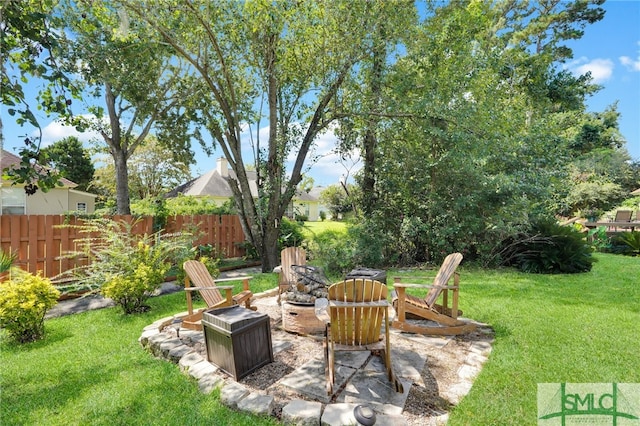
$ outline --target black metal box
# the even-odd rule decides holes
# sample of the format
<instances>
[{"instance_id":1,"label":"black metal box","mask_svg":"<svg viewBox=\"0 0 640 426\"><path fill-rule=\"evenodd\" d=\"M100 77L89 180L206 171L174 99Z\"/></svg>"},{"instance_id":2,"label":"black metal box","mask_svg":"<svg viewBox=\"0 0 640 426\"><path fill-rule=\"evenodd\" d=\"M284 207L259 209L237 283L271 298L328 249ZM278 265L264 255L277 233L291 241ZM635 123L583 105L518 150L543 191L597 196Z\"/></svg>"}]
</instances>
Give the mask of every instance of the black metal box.
<instances>
[{"instance_id":1,"label":"black metal box","mask_svg":"<svg viewBox=\"0 0 640 426\"><path fill-rule=\"evenodd\" d=\"M273 361L273 353L269 319L268 315L259 313L236 305L231 307L212 309L203 312L202 322L205 340L208 361L217 366L230 375L237 381L248 375L257 369Z\"/></svg>"},{"instance_id":2,"label":"black metal box","mask_svg":"<svg viewBox=\"0 0 640 426\"><path fill-rule=\"evenodd\" d=\"M368 268L358 268L354 269L347 274L345 278L346 280L351 279L357 279L357 278L374 280L387 284L387 276L386 271Z\"/></svg>"}]
</instances>

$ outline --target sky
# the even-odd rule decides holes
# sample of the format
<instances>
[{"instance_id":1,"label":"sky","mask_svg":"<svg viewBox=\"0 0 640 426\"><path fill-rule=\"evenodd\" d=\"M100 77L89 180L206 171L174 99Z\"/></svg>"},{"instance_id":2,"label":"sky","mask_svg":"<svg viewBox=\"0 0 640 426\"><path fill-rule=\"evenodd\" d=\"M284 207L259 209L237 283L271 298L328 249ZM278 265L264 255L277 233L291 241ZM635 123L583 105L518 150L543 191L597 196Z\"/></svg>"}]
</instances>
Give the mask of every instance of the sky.
<instances>
[{"instance_id":1,"label":"sky","mask_svg":"<svg viewBox=\"0 0 640 426\"><path fill-rule=\"evenodd\" d=\"M626 141L626 147L633 160L640 161L640 0L607 0L603 7L606 11L604 19L585 28L585 35L579 40L567 43L574 53L573 59L565 64L565 68L577 76L590 71L595 83L604 86L602 90L588 99L587 104L589 111L598 112L617 102L620 114L619 125L621 133ZM354 174L361 168L362 164L357 158L342 160L332 151L335 145L334 134L330 131L317 138L315 151L309 155L306 165L309 169L307 174L312 177L316 185L326 186L337 183L342 179L352 180ZM98 136L94 133L79 134L73 128L65 127L55 121L42 117L38 117L43 127L43 145L45 146L68 136L76 136L85 143ZM3 106L1 110L4 138L4 149L16 153L30 129L18 126ZM207 172L215 167L217 158L223 155L219 149L211 158L204 153L196 141L192 147L196 155L196 164L191 168L194 177ZM267 141L267 129L261 129L261 140ZM289 167L293 166L294 152L289 159ZM310 158L318 158L310 167ZM252 157L245 156L246 162L252 162Z\"/></svg>"}]
</instances>

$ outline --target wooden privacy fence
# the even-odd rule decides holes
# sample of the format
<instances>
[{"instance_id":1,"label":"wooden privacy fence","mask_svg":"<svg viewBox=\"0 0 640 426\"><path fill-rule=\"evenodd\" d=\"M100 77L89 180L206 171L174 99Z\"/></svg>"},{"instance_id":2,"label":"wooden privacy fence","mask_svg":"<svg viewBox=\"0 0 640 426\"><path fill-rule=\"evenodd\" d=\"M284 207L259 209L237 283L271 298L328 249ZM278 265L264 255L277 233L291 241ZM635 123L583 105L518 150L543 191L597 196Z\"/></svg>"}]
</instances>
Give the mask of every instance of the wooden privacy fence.
<instances>
[{"instance_id":1,"label":"wooden privacy fence","mask_svg":"<svg viewBox=\"0 0 640 426\"><path fill-rule=\"evenodd\" d=\"M7 254L13 253L17 256L14 265L33 274L40 270L44 277L52 278L80 265L78 260L70 259L64 255L78 249L76 241L87 237L87 233L81 233L75 225L81 225L84 219L71 216L59 215L0 215L0 249ZM244 256L244 250L240 245L245 239L238 215L182 215L168 217L165 229L165 233L189 232L201 237L194 242L195 245L211 244L221 256L230 258ZM110 218L115 221L126 221L134 224L131 231L135 235L153 234L153 216L139 218L131 216L117 215Z\"/></svg>"}]
</instances>

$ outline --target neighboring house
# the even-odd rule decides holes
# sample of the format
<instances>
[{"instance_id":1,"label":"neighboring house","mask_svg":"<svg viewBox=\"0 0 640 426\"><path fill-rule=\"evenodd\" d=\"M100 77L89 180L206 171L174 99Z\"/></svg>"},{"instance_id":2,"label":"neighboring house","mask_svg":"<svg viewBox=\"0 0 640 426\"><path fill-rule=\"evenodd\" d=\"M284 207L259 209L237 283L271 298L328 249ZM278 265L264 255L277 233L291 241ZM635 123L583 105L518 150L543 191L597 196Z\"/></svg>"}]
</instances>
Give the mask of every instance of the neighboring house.
<instances>
[{"instance_id":1,"label":"neighboring house","mask_svg":"<svg viewBox=\"0 0 640 426\"><path fill-rule=\"evenodd\" d=\"M8 180L2 179L0 191L0 214L11 215L61 214L71 212L93 213L95 209L95 201L97 195L73 189L78 185L64 178L60 178L63 186L54 188L45 193L41 189L32 195L26 195L23 184L14 184ZM0 159L0 170L13 167L21 162L21 158L3 149Z\"/></svg>"},{"instance_id":2,"label":"neighboring house","mask_svg":"<svg viewBox=\"0 0 640 426\"><path fill-rule=\"evenodd\" d=\"M324 211L326 219L332 219L332 215L329 207L324 204L320 201L320 197L323 191L328 188L324 186L317 186L313 187L309 193L311 196L318 200L318 214L323 211Z\"/></svg>"},{"instance_id":3,"label":"neighboring house","mask_svg":"<svg viewBox=\"0 0 640 426\"><path fill-rule=\"evenodd\" d=\"M234 196L228 182L229 178L234 176L234 171L229 169L228 163L225 158L218 158L216 168L186 183L175 188L167 194L167 197L175 197L181 194L189 196L202 197L208 197L214 200L217 205L221 205ZM286 216L293 218L298 214L303 214L307 216L310 221L319 221L319 202L317 198L305 192L298 192L294 197L286 213ZM251 195L256 199L258 195L255 171L247 171Z\"/></svg>"}]
</instances>

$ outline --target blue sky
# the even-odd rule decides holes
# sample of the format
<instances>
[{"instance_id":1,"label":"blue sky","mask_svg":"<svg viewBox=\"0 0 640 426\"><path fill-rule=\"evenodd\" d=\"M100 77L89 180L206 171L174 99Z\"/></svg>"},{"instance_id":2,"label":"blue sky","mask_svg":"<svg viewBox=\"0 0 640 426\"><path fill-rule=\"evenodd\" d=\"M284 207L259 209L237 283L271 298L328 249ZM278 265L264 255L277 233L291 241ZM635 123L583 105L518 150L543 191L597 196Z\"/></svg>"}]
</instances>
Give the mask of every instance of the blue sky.
<instances>
[{"instance_id":1,"label":"blue sky","mask_svg":"<svg viewBox=\"0 0 640 426\"><path fill-rule=\"evenodd\" d=\"M601 91L587 101L589 111L600 111L617 101L621 117L619 121L620 131L627 142L626 147L633 159L640 161L640 0L608 0L604 5L607 14L603 20L586 28L584 37L568 44L574 51L574 59L565 65L572 73L579 74L591 71L594 81L604 87ZM362 165L358 160L343 162L332 152L335 138L329 133L319 137L314 154L320 158L313 166L308 174L314 178L316 185L328 185L337 183L344 175L351 177ZM21 146L24 136L31 130L17 126L12 117L6 113L6 108L1 107L5 149L14 152ZM79 135L74 129L62 127L59 123L43 117L39 117L43 130L43 144L47 145L70 135L77 135L83 142L97 136L88 134ZM194 142L193 148L196 153L197 164L191 168L194 176L201 174L215 167L217 157L221 155L220 150L212 157L207 157L200 149L198 144ZM266 133L260 138L266 141ZM247 157L246 161L251 163L252 159Z\"/></svg>"},{"instance_id":2,"label":"blue sky","mask_svg":"<svg viewBox=\"0 0 640 426\"><path fill-rule=\"evenodd\" d=\"M640 161L640 0L608 0L604 5L606 12L604 19L586 28L584 37L567 45L573 49L574 57L572 61L566 64L570 71L580 74L590 70L594 81L604 87L601 91L587 101L589 111L601 111L618 100L618 111L622 114L619 121L620 131L627 142L626 147L633 159Z\"/></svg>"}]
</instances>

